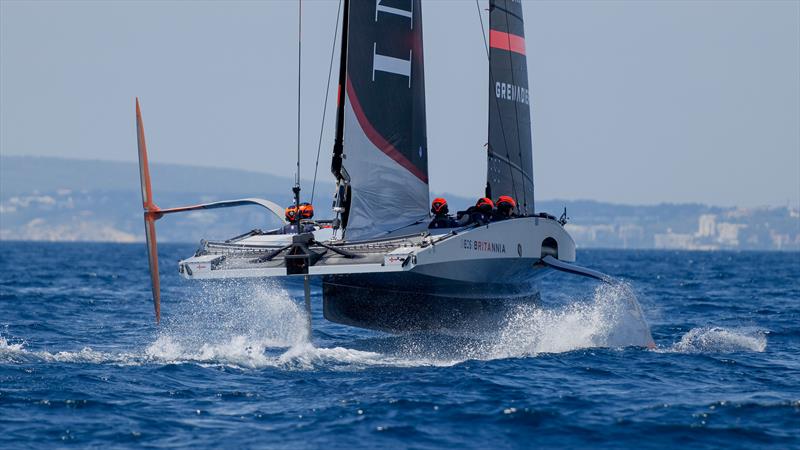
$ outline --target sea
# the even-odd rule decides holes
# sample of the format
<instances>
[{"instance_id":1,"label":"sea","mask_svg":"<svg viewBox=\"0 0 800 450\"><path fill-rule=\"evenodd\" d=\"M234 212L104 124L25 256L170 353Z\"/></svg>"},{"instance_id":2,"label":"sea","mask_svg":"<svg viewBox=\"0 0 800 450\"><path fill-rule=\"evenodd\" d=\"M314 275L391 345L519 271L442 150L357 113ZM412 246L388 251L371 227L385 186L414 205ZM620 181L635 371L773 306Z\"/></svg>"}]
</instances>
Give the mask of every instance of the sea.
<instances>
[{"instance_id":1,"label":"sea","mask_svg":"<svg viewBox=\"0 0 800 450\"><path fill-rule=\"evenodd\" d=\"M193 253L196 245L160 245L163 296L161 324L155 324L144 244L1 242L0 247L0 448L432 448L501 449L534 448L653 448L800 449L800 253L607 250L578 250L578 263L614 276L612 285L557 272L543 279L540 303L513 307L496 330L393 335L335 325L322 318L320 285L312 286L312 330L309 334L300 283L220 281L194 282L179 278L176 261Z\"/></svg>"}]
</instances>

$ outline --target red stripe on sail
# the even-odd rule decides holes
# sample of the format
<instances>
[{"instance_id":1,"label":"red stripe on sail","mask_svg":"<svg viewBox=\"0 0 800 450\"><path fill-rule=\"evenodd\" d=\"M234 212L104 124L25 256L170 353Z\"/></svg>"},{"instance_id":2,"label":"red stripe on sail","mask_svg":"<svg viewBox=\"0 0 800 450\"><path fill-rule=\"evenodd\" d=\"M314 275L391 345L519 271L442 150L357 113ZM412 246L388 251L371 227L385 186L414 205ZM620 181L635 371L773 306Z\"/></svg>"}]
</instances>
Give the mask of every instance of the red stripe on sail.
<instances>
[{"instance_id":1,"label":"red stripe on sail","mask_svg":"<svg viewBox=\"0 0 800 450\"><path fill-rule=\"evenodd\" d=\"M416 166L380 134L371 124L367 118L359 102L349 77L346 82L346 91L351 104L357 119L364 133L373 144L393 160L405 168L423 182L428 184L428 176Z\"/></svg>"},{"instance_id":2,"label":"red stripe on sail","mask_svg":"<svg viewBox=\"0 0 800 450\"><path fill-rule=\"evenodd\" d=\"M525 45L525 41L523 37L495 30L490 30L490 47L513 52L523 55L526 55Z\"/></svg>"}]
</instances>

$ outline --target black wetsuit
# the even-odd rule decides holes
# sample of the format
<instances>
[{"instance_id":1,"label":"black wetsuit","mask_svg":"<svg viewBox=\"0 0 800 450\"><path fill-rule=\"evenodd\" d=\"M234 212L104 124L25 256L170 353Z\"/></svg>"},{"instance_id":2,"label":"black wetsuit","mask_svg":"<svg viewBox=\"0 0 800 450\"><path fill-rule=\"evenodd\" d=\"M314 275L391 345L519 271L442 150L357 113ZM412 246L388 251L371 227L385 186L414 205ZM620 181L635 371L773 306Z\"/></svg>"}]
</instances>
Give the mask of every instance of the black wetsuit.
<instances>
[{"instance_id":1,"label":"black wetsuit","mask_svg":"<svg viewBox=\"0 0 800 450\"><path fill-rule=\"evenodd\" d=\"M492 217L493 213L487 213L475 206L471 206L465 211L459 211L457 218L458 224L462 226L467 225L473 223L478 223L482 225L490 222Z\"/></svg>"},{"instance_id":2,"label":"black wetsuit","mask_svg":"<svg viewBox=\"0 0 800 450\"><path fill-rule=\"evenodd\" d=\"M495 209L492 214L492 221L500 221L509 219L513 217L513 215L508 215L499 210Z\"/></svg>"},{"instance_id":3,"label":"black wetsuit","mask_svg":"<svg viewBox=\"0 0 800 450\"><path fill-rule=\"evenodd\" d=\"M270 232L263 234L295 234L311 232L316 231L317 228L312 224L309 223L301 224L298 232L298 225L293 222L285 225L277 229Z\"/></svg>"},{"instance_id":4,"label":"black wetsuit","mask_svg":"<svg viewBox=\"0 0 800 450\"><path fill-rule=\"evenodd\" d=\"M436 215L430 223L428 228L434 229L449 228L453 228L459 226L455 219L445 213L444 215Z\"/></svg>"}]
</instances>

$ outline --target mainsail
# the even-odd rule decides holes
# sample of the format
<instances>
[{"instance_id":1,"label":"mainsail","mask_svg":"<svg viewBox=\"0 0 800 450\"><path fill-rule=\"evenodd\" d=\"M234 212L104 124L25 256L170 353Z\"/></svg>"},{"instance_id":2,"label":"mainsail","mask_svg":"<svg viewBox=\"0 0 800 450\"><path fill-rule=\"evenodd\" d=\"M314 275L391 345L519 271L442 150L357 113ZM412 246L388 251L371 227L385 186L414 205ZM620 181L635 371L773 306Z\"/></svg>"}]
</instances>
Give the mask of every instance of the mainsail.
<instances>
[{"instance_id":1,"label":"mainsail","mask_svg":"<svg viewBox=\"0 0 800 450\"><path fill-rule=\"evenodd\" d=\"M337 122L337 141L334 147L332 170L338 181L340 201L345 210L342 218L346 239L359 239L377 236L428 219L429 200L421 9L420 0L345 1L346 15Z\"/></svg>"},{"instance_id":2,"label":"mainsail","mask_svg":"<svg viewBox=\"0 0 800 450\"><path fill-rule=\"evenodd\" d=\"M490 15L489 32L490 40L489 135L486 196L492 198L502 195L510 195L516 199L520 214L526 215L534 213L534 196L530 105L522 7L521 0L490 0Z\"/></svg>"}]
</instances>

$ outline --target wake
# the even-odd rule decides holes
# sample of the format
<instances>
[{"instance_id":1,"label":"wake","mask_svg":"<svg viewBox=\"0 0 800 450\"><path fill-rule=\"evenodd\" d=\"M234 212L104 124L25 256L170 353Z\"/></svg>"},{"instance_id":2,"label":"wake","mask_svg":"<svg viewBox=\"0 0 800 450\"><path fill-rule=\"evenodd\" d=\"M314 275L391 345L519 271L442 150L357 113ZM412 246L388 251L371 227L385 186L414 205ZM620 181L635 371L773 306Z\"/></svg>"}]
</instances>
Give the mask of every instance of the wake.
<instances>
[{"instance_id":1,"label":"wake","mask_svg":"<svg viewBox=\"0 0 800 450\"><path fill-rule=\"evenodd\" d=\"M29 351L23 342L10 342L0 335L0 363L30 363L34 361L125 365L166 364L197 364L203 366L224 366L243 369L316 370L356 370L374 367L450 366L470 360L490 361L500 359L534 357L541 354L568 352L592 348L655 347L651 333L633 290L626 282L596 286L590 300L572 300L561 306L547 308L531 305L515 307L509 311L503 324L497 331L458 337L429 334L386 336L349 342L346 346L316 347L309 338L305 312L286 289L277 284L226 282L203 285L200 293L181 305L181 311L164 321L153 341L138 351L116 353L96 351L88 347L76 352ZM675 353L692 353L763 352L767 344L766 333L758 329L703 327L693 329L684 334L678 342L656 351Z\"/></svg>"},{"instance_id":2,"label":"wake","mask_svg":"<svg viewBox=\"0 0 800 450\"><path fill-rule=\"evenodd\" d=\"M489 360L535 356L541 353L558 353L587 348L606 347L654 347L653 340L634 293L628 284L601 285L596 288L591 302L575 301L559 309L546 309L535 306L522 306L511 309L499 330L470 337L456 337L431 334L418 334L382 337L349 343L346 347L318 347L312 344L307 333L305 312L284 288L277 284L253 284L237 282L207 285L202 296L190 306L191 314L182 314L166 325L156 340L144 352L153 360L165 362L188 361L211 364L215 363L250 368L272 367L311 370L319 367L348 369L379 366L403 367L424 366L449 366L469 360Z\"/></svg>"}]
</instances>

